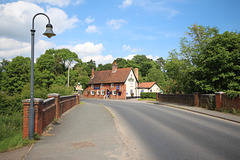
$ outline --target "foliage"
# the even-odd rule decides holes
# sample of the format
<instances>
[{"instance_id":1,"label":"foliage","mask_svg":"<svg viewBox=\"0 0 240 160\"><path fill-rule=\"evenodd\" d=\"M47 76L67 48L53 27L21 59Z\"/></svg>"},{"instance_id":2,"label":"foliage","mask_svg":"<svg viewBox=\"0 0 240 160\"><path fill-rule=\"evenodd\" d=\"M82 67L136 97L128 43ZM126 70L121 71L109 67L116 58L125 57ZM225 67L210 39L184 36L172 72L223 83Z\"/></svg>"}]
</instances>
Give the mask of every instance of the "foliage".
<instances>
[{"instance_id":1,"label":"foliage","mask_svg":"<svg viewBox=\"0 0 240 160\"><path fill-rule=\"evenodd\" d=\"M173 93L191 93L195 92L206 93L213 93L218 91L235 90L240 90L240 34L233 32L225 32L219 35L217 27L205 27L201 25L194 24L193 26L189 27L189 31L186 32L188 37L182 38L180 42L180 53L175 50L169 53L170 55L166 61L163 68L166 73L168 78L174 85L168 85Z\"/></svg>"},{"instance_id":2,"label":"foliage","mask_svg":"<svg viewBox=\"0 0 240 160\"><path fill-rule=\"evenodd\" d=\"M57 93L61 95L61 96L70 95L73 93L73 87L66 88L68 87L61 85L54 84L52 85L51 85L49 89L49 93Z\"/></svg>"},{"instance_id":3,"label":"foliage","mask_svg":"<svg viewBox=\"0 0 240 160\"><path fill-rule=\"evenodd\" d=\"M228 98L234 99L235 98L240 98L240 91L235 91L229 90L225 92Z\"/></svg>"},{"instance_id":4,"label":"foliage","mask_svg":"<svg viewBox=\"0 0 240 160\"><path fill-rule=\"evenodd\" d=\"M198 65L195 70L194 73L195 78L194 82L198 88L198 91L207 93L219 91L234 90L240 90L240 35L236 33L230 32L224 32L223 34L219 34L212 37L208 44L207 44L198 57Z\"/></svg>"},{"instance_id":5,"label":"foliage","mask_svg":"<svg viewBox=\"0 0 240 160\"><path fill-rule=\"evenodd\" d=\"M20 95L18 94L16 94L12 96L7 95L5 92L0 92L0 115L9 115L13 114L17 112L21 112L23 110L22 99Z\"/></svg>"},{"instance_id":6,"label":"foliage","mask_svg":"<svg viewBox=\"0 0 240 160\"><path fill-rule=\"evenodd\" d=\"M143 98L149 98L156 99L156 92L142 92L141 94L140 92L140 97Z\"/></svg>"},{"instance_id":7,"label":"foliage","mask_svg":"<svg viewBox=\"0 0 240 160\"><path fill-rule=\"evenodd\" d=\"M6 91L10 94L12 94L15 92L16 92L20 93L22 88L30 79L30 58L25 58L21 56L16 56L18 57L13 58L11 62L6 66L4 67L5 71L6 72L2 72L2 76L1 85L2 90Z\"/></svg>"},{"instance_id":8,"label":"foliage","mask_svg":"<svg viewBox=\"0 0 240 160\"><path fill-rule=\"evenodd\" d=\"M23 127L22 120L22 113L20 112L14 112L10 115L4 115L0 114L0 152L13 148L14 148L26 145L32 142L27 139L22 139L22 125Z\"/></svg>"}]
</instances>

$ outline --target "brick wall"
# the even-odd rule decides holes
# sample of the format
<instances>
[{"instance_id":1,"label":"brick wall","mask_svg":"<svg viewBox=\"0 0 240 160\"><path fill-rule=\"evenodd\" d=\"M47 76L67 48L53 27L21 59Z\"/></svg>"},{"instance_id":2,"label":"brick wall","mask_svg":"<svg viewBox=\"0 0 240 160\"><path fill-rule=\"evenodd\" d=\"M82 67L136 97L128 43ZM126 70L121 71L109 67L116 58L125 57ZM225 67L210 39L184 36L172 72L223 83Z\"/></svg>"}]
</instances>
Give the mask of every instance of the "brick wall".
<instances>
[{"instance_id":1,"label":"brick wall","mask_svg":"<svg viewBox=\"0 0 240 160\"><path fill-rule=\"evenodd\" d=\"M178 103L186 105L196 106L205 108L209 109L223 110L231 111L234 109L238 112L240 112L240 98L236 98L232 99L233 98L228 98L226 94L223 93L225 92L217 92L214 94L201 94L195 93L194 95L190 95L170 94L163 94L157 93L157 101L167 102L172 103Z\"/></svg>"},{"instance_id":2,"label":"brick wall","mask_svg":"<svg viewBox=\"0 0 240 160\"><path fill-rule=\"evenodd\" d=\"M74 106L78 104L80 104L80 95L76 94L69 96L60 97L60 95L55 93L48 95L49 99L43 100L38 98L34 98L34 132L37 133L41 135L43 131L54 119L58 119L61 115L62 114ZM28 138L29 136L29 115L30 103L30 99L27 99L22 101L23 105L23 138Z\"/></svg>"},{"instance_id":3,"label":"brick wall","mask_svg":"<svg viewBox=\"0 0 240 160\"><path fill-rule=\"evenodd\" d=\"M195 101L194 96L193 94L165 94L157 93L157 100L160 101L164 102L177 103L187 105L193 106L195 105Z\"/></svg>"},{"instance_id":4,"label":"brick wall","mask_svg":"<svg viewBox=\"0 0 240 160\"><path fill-rule=\"evenodd\" d=\"M96 98L103 99L107 97L107 90L109 90L109 98L112 99L126 99L126 85L123 83L114 83L114 87L111 87L111 84L103 84L102 88L100 85L101 84L94 85L94 88L91 88L91 85L87 86L89 87L85 89L83 93L83 97L88 98ZM104 95L101 94L101 91L104 90ZM113 95L113 91L116 91L116 95ZM91 94L91 91L94 91L94 95ZM118 91L117 86L119 86L119 90ZM99 89L99 96L97 93Z\"/></svg>"},{"instance_id":5,"label":"brick wall","mask_svg":"<svg viewBox=\"0 0 240 160\"><path fill-rule=\"evenodd\" d=\"M230 110L230 112L233 108L234 109L240 112L240 98L238 97L239 98L235 98L231 99L233 98L228 98L226 94L223 94L222 97L222 104L221 108L225 110Z\"/></svg>"}]
</instances>

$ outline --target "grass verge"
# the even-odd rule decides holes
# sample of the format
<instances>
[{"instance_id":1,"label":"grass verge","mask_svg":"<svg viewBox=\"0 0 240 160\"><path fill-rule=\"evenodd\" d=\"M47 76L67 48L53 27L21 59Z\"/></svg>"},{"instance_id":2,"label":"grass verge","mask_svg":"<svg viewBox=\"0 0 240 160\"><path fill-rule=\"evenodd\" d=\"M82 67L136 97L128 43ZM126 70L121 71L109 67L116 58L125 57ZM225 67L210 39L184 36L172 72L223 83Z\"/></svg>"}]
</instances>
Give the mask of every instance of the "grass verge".
<instances>
[{"instance_id":1,"label":"grass verge","mask_svg":"<svg viewBox=\"0 0 240 160\"><path fill-rule=\"evenodd\" d=\"M17 113L13 113L10 115L0 115L0 152L2 152L10 150L17 148L33 143L35 141L31 141L28 139L23 139L22 130L23 122L22 113L20 112L15 112Z\"/></svg>"},{"instance_id":2,"label":"grass verge","mask_svg":"<svg viewBox=\"0 0 240 160\"><path fill-rule=\"evenodd\" d=\"M138 99L138 101L156 101L156 99L148 98L142 98Z\"/></svg>"}]
</instances>

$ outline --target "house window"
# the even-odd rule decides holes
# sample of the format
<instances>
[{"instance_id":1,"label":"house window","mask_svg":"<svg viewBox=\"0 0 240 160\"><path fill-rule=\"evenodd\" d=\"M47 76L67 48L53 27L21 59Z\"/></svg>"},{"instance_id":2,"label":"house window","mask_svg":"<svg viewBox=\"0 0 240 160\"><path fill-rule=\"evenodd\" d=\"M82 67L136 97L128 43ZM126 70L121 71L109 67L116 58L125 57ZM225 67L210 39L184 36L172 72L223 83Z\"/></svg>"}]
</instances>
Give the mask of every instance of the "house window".
<instances>
[{"instance_id":1,"label":"house window","mask_svg":"<svg viewBox=\"0 0 240 160\"><path fill-rule=\"evenodd\" d=\"M141 93L145 92L143 91L145 90L141 90Z\"/></svg>"},{"instance_id":2,"label":"house window","mask_svg":"<svg viewBox=\"0 0 240 160\"><path fill-rule=\"evenodd\" d=\"M97 95L100 95L100 90L97 90Z\"/></svg>"},{"instance_id":3,"label":"house window","mask_svg":"<svg viewBox=\"0 0 240 160\"><path fill-rule=\"evenodd\" d=\"M101 84L100 87L103 88L103 84Z\"/></svg>"},{"instance_id":4,"label":"house window","mask_svg":"<svg viewBox=\"0 0 240 160\"><path fill-rule=\"evenodd\" d=\"M91 88L94 88L94 84L93 85L92 83Z\"/></svg>"},{"instance_id":5,"label":"house window","mask_svg":"<svg viewBox=\"0 0 240 160\"><path fill-rule=\"evenodd\" d=\"M105 91L103 90L101 90L101 95L104 95L105 93Z\"/></svg>"},{"instance_id":6,"label":"house window","mask_svg":"<svg viewBox=\"0 0 240 160\"><path fill-rule=\"evenodd\" d=\"M91 90L91 95L94 95L94 90Z\"/></svg>"},{"instance_id":7,"label":"house window","mask_svg":"<svg viewBox=\"0 0 240 160\"><path fill-rule=\"evenodd\" d=\"M114 86L114 83L111 83L111 88L115 87Z\"/></svg>"},{"instance_id":8,"label":"house window","mask_svg":"<svg viewBox=\"0 0 240 160\"><path fill-rule=\"evenodd\" d=\"M133 87L133 82L131 82L130 85L130 87Z\"/></svg>"},{"instance_id":9,"label":"house window","mask_svg":"<svg viewBox=\"0 0 240 160\"><path fill-rule=\"evenodd\" d=\"M115 90L111 93L114 95L116 95L116 90Z\"/></svg>"},{"instance_id":10,"label":"house window","mask_svg":"<svg viewBox=\"0 0 240 160\"><path fill-rule=\"evenodd\" d=\"M152 92L152 89L149 91Z\"/></svg>"},{"instance_id":11,"label":"house window","mask_svg":"<svg viewBox=\"0 0 240 160\"><path fill-rule=\"evenodd\" d=\"M130 94L134 93L133 92L133 89L130 89Z\"/></svg>"}]
</instances>

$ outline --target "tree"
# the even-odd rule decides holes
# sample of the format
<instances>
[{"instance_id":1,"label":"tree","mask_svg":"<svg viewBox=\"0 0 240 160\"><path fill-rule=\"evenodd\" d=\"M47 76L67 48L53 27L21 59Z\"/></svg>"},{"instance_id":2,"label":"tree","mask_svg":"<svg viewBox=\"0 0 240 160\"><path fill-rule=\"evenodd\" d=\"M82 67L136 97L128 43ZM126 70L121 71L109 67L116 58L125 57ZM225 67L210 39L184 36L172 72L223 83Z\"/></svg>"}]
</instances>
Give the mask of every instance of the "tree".
<instances>
[{"instance_id":1,"label":"tree","mask_svg":"<svg viewBox=\"0 0 240 160\"><path fill-rule=\"evenodd\" d=\"M164 70L164 66L166 62L161 56L160 58L159 58L155 61L162 71L164 71L163 68Z\"/></svg>"},{"instance_id":2,"label":"tree","mask_svg":"<svg viewBox=\"0 0 240 160\"><path fill-rule=\"evenodd\" d=\"M221 34L214 35L209 42L198 56L198 61L196 69L194 71L194 81L197 87L199 92L212 93L218 91L222 91L233 90L240 91L240 34L228 31Z\"/></svg>"},{"instance_id":3,"label":"tree","mask_svg":"<svg viewBox=\"0 0 240 160\"><path fill-rule=\"evenodd\" d=\"M13 58L11 62L6 66L4 67L5 71L3 74L1 84L3 90L8 92L11 94L13 94L15 92L21 92L22 88L26 83L30 81L30 65L31 61L29 57L23 58L25 57L20 56L16 56L18 57Z\"/></svg>"},{"instance_id":4,"label":"tree","mask_svg":"<svg viewBox=\"0 0 240 160\"><path fill-rule=\"evenodd\" d=\"M189 31L187 32L186 33L187 37L182 38L180 42L180 50L179 54L176 50L171 51L169 57L165 64L164 68L166 71L168 76L172 81L174 85L170 85L175 88L169 90L179 92L192 93L199 89L196 88L195 79L193 76L193 72L195 71L197 66L201 65L201 63L199 59L202 52L208 43L210 42L211 38L218 34L218 29L215 27L208 27L210 26L205 27L201 25L200 25L195 24L190 27L188 27Z\"/></svg>"},{"instance_id":5,"label":"tree","mask_svg":"<svg viewBox=\"0 0 240 160\"><path fill-rule=\"evenodd\" d=\"M118 58L113 61L116 62L118 66L118 68L124 68L127 63L127 60L123 58Z\"/></svg>"},{"instance_id":6,"label":"tree","mask_svg":"<svg viewBox=\"0 0 240 160\"><path fill-rule=\"evenodd\" d=\"M103 65L101 64L99 64L96 70L98 71L107 70L111 70L112 68L112 63L108 63Z\"/></svg>"},{"instance_id":7,"label":"tree","mask_svg":"<svg viewBox=\"0 0 240 160\"><path fill-rule=\"evenodd\" d=\"M92 70L93 66L95 70L96 69L96 65L95 60L94 62L91 58L91 60L85 63L86 62L81 63L83 64L81 65L83 69L87 71L89 77L90 77L92 72Z\"/></svg>"},{"instance_id":8,"label":"tree","mask_svg":"<svg viewBox=\"0 0 240 160\"><path fill-rule=\"evenodd\" d=\"M64 49L60 49L56 52L58 52L58 56L62 59L63 63L63 65L64 63L66 67L67 65L68 71L68 77L67 86L69 86L69 80L70 68L71 64L74 60L76 61L80 61L76 59L78 59L78 58L77 54L74 52L72 52L68 49L62 48Z\"/></svg>"},{"instance_id":9,"label":"tree","mask_svg":"<svg viewBox=\"0 0 240 160\"><path fill-rule=\"evenodd\" d=\"M147 77L147 81L150 82L155 82L162 88L166 88L166 76L164 72L163 72L159 69L155 68L151 68L148 72Z\"/></svg>"},{"instance_id":10,"label":"tree","mask_svg":"<svg viewBox=\"0 0 240 160\"><path fill-rule=\"evenodd\" d=\"M1 63L0 61L0 91L2 88L1 83L4 71L5 73L6 71L6 67L10 62L7 60L3 59Z\"/></svg>"}]
</instances>

